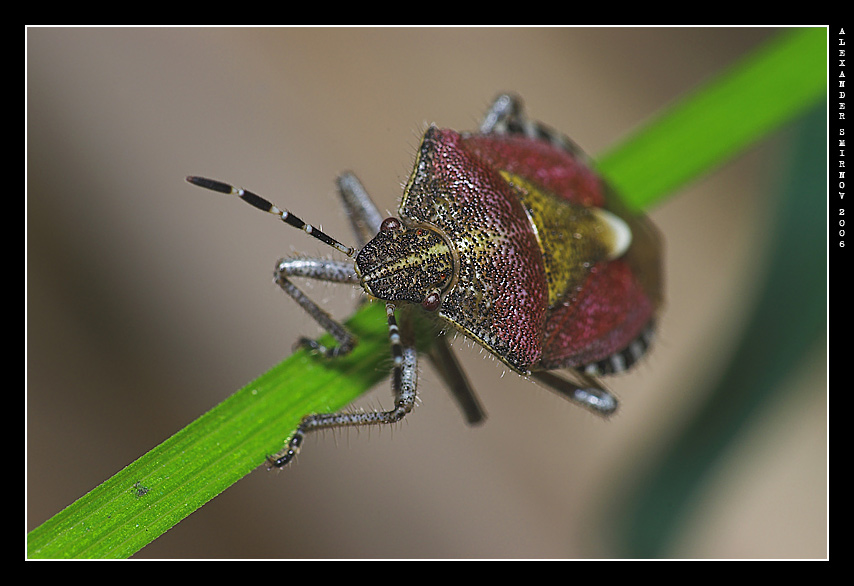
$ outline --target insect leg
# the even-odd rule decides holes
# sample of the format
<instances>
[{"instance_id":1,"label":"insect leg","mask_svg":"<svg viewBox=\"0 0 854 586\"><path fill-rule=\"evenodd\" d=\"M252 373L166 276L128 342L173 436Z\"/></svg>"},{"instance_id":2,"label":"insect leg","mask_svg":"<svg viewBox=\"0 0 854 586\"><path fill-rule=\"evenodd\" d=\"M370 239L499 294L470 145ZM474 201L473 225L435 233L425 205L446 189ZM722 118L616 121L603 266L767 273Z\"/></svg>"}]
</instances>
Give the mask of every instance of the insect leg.
<instances>
[{"instance_id":1,"label":"insect leg","mask_svg":"<svg viewBox=\"0 0 854 586\"><path fill-rule=\"evenodd\" d=\"M445 335L439 335L434 341L427 355L461 408L467 421L471 425L479 424L485 419L486 415L465 374L451 350Z\"/></svg>"},{"instance_id":2,"label":"insect leg","mask_svg":"<svg viewBox=\"0 0 854 586\"><path fill-rule=\"evenodd\" d=\"M618 400L595 379L581 373L576 373L583 381L585 386L573 383L555 375L548 371L534 371L532 376L562 396L574 402L598 415L605 417L609 416L615 412L618 406Z\"/></svg>"},{"instance_id":3,"label":"insect leg","mask_svg":"<svg viewBox=\"0 0 854 586\"><path fill-rule=\"evenodd\" d=\"M493 133L498 134L514 134L523 135L529 138L548 142L558 148L566 151L576 158L582 160L586 164L590 164L589 159L582 149L570 139L561 133L537 121L530 119L526 116L521 98L513 94L502 94L495 98L480 127L480 133L485 134Z\"/></svg>"},{"instance_id":4,"label":"insect leg","mask_svg":"<svg viewBox=\"0 0 854 586\"><path fill-rule=\"evenodd\" d=\"M481 133L486 134L493 132L506 132L509 125L514 121L518 124L521 116L523 107L521 99L517 96L513 94L502 94L496 97L484 118L479 129Z\"/></svg>"},{"instance_id":5,"label":"insect leg","mask_svg":"<svg viewBox=\"0 0 854 586\"><path fill-rule=\"evenodd\" d=\"M383 217L361 183L354 174L347 172L338 177L337 182L344 205L356 236L358 248L362 247L379 232Z\"/></svg>"},{"instance_id":6,"label":"insect leg","mask_svg":"<svg viewBox=\"0 0 854 586\"><path fill-rule=\"evenodd\" d=\"M395 403L394 408L388 411L348 412L309 415L304 418L283 451L267 458L269 467L282 467L288 464L300 450L306 433L320 429L394 423L401 420L414 406L416 397L417 379L417 355L414 345L410 340L408 330L403 337L394 317L394 304L388 303L387 309L389 336L394 364L392 379L392 389Z\"/></svg>"},{"instance_id":7,"label":"insect leg","mask_svg":"<svg viewBox=\"0 0 854 586\"><path fill-rule=\"evenodd\" d=\"M349 353L355 345L356 339L342 324L334 319L290 281L290 277L304 277L333 282L359 284L351 261L341 261L307 258L293 258L291 259L282 259L277 263L274 275L274 282L293 298L323 328L333 336L337 343L334 347L328 348L309 338L301 338L298 343L331 358Z\"/></svg>"},{"instance_id":8,"label":"insect leg","mask_svg":"<svg viewBox=\"0 0 854 586\"><path fill-rule=\"evenodd\" d=\"M319 259L282 259L277 265L273 280L326 330L339 342L335 348L327 348L310 339L302 338L298 344L314 349L329 357L345 354L351 350L355 344L355 337L292 283L289 277L295 276L319 279L328 281L359 284L351 262L343 262ZM355 249L342 244L319 229L305 222L296 216L252 192L218 181L202 177L188 176L187 182L217 192L236 196L256 208L276 216L285 223L301 230L350 257L355 253ZM348 191L356 190L349 186Z\"/></svg>"}]
</instances>

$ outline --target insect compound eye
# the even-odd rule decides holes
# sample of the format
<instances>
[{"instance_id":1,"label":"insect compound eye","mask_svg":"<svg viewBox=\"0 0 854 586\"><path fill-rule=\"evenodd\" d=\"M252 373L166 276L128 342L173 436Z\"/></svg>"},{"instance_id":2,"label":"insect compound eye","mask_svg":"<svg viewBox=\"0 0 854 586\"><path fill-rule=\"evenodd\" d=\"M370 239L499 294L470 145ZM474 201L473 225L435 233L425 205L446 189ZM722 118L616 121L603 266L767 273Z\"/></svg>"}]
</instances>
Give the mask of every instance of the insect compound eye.
<instances>
[{"instance_id":1,"label":"insect compound eye","mask_svg":"<svg viewBox=\"0 0 854 586\"><path fill-rule=\"evenodd\" d=\"M421 304L424 309L431 312L436 311L439 307L441 300L439 293L436 291L432 291L425 297Z\"/></svg>"},{"instance_id":2,"label":"insect compound eye","mask_svg":"<svg viewBox=\"0 0 854 586\"><path fill-rule=\"evenodd\" d=\"M384 232L400 231L403 227L401 222L398 218L392 217L388 217L383 220L379 229Z\"/></svg>"}]
</instances>

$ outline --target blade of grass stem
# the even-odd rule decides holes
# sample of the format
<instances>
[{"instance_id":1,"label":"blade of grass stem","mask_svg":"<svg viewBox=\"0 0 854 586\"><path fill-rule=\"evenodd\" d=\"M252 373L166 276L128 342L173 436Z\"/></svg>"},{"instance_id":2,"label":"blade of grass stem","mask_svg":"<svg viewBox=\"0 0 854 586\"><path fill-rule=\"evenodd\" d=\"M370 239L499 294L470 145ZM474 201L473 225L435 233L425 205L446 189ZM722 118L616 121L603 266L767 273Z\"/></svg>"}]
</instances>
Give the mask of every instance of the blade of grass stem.
<instances>
[{"instance_id":1,"label":"blade of grass stem","mask_svg":"<svg viewBox=\"0 0 854 586\"><path fill-rule=\"evenodd\" d=\"M629 206L637 210L648 209L663 198L715 168L773 130L801 115L824 98L827 88L827 30L823 28L790 29L759 50L663 110L598 159L598 167Z\"/></svg>"}]
</instances>

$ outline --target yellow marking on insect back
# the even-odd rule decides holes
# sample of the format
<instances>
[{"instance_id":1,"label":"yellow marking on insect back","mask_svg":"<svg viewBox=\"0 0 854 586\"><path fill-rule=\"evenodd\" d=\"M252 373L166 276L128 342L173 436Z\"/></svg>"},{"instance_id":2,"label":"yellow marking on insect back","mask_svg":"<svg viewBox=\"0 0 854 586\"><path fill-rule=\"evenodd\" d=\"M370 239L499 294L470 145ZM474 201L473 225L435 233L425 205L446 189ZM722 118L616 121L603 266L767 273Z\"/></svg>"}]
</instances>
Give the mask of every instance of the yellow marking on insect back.
<instances>
[{"instance_id":1,"label":"yellow marking on insect back","mask_svg":"<svg viewBox=\"0 0 854 586\"><path fill-rule=\"evenodd\" d=\"M416 249L412 251L408 255L399 257L390 262L386 263L383 267L384 271L393 272L403 270L409 267L420 266L431 259L444 258L449 257L450 253L449 248L444 242L436 242L429 246L422 249Z\"/></svg>"},{"instance_id":2,"label":"yellow marking on insect back","mask_svg":"<svg viewBox=\"0 0 854 586\"><path fill-rule=\"evenodd\" d=\"M625 253L631 242L631 230L623 220L606 210L573 204L558 197L525 178L502 170L501 175L515 188L535 232L543 257L549 293L549 307L562 300L567 292L581 285L590 269L595 263L616 258Z\"/></svg>"}]
</instances>

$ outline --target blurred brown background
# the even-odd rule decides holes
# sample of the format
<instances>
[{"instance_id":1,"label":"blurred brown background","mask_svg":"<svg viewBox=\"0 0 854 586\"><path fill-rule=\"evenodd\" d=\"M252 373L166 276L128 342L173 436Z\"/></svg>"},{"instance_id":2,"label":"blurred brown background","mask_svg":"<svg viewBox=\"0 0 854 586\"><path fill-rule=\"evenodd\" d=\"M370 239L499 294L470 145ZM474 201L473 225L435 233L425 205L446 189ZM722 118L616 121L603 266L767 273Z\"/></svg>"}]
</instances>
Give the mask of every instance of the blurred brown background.
<instances>
[{"instance_id":1,"label":"blurred brown background","mask_svg":"<svg viewBox=\"0 0 854 586\"><path fill-rule=\"evenodd\" d=\"M777 33L774 28L407 29L133 29L32 28L28 30L26 285L27 530L33 528L289 354L292 343L301 334L317 335L317 327L270 282L275 260L294 251L327 254L321 245L236 201L184 184L187 173L211 176L248 187L346 240L351 237L334 191L334 177L344 169L355 170L382 209L394 210L426 124L472 130L495 94L508 89L523 95L530 115L565 132L595 156L659 109ZM485 426L469 429L428 365L423 367L420 406L400 427L331 433L310 438L296 465L279 475L257 470L141 551L137 557L606 557L611 555L601 519L703 397L729 356L755 292L753 274L763 266L769 220L768 197L780 159L777 140L769 140L650 212L666 238L667 303L655 352L632 374L608 383L622 401L621 413L607 424L509 373L475 347L455 346L489 414ZM824 352L788 384L797 385L712 473L694 515L686 522L670 557L825 557L827 545L826 365ZM341 317L349 313L356 296L346 288L316 283L306 288ZM366 398L366 405L389 404L385 383Z\"/></svg>"}]
</instances>

